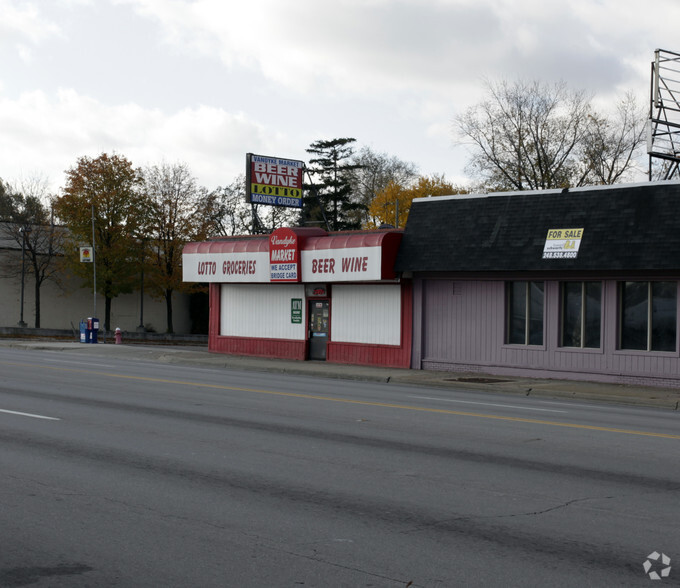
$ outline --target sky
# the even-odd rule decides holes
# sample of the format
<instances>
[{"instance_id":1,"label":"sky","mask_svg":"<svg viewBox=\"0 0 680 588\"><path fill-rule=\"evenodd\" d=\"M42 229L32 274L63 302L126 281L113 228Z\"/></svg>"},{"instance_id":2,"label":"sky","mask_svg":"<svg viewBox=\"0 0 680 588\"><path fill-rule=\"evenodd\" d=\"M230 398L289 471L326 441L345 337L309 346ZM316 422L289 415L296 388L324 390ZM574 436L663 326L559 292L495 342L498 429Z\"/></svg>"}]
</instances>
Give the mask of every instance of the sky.
<instances>
[{"instance_id":1,"label":"sky","mask_svg":"<svg viewBox=\"0 0 680 588\"><path fill-rule=\"evenodd\" d=\"M680 1L657 0L652 4L631 0L354 0L0 0L0 179L14 183L42 178L56 194L65 185L65 171L75 166L79 157L114 153L125 156L136 167L167 163L186 163L200 185L212 189L232 183L245 169L246 152L307 161L306 148L315 140L354 137L357 149L364 147L416 164L421 175L443 174L451 183L465 185L469 147L455 135L454 118L485 97L485 81L563 81L572 89L590 92L603 112L630 90L645 107L649 101L650 67L656 48L680 52Z\"/></svg>"}]
</instances>

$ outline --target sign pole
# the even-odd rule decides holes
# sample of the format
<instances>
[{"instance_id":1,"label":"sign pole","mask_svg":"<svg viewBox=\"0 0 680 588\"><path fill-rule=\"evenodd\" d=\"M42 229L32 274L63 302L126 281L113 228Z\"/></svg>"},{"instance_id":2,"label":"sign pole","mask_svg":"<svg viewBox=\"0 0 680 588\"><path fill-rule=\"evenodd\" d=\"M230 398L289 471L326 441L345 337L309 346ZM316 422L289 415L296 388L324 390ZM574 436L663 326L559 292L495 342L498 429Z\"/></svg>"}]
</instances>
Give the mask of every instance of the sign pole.
<instances>
[{"instance_id":1,"label":"sign pole","mask_svg":"<svg viewBox=\"0 0 680 588\"><path fill-rule=\"evenodd\" d=\"M97 317L96 304L96 292L97 288L96 281L96 274L95 233L94 205L92 202L91 209L92 235L92 251L93 273L93 317Z\"/></svg>"}]
</instances>

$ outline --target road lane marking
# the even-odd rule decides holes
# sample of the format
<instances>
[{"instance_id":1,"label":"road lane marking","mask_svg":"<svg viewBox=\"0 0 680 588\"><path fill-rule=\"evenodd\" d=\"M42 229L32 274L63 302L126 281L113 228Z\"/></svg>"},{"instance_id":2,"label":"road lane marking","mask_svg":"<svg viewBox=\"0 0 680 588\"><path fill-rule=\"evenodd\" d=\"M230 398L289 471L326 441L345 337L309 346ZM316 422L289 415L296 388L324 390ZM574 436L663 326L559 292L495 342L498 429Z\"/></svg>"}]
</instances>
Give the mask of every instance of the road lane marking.
<instances>
[{"instance_id":1,"label":"road lane marking","mask_svg":"<svg viewBox=\"0 0 680 588\"><path fill-rule=\"evenodd\" d=\"M529 410L545 412L566 413L566 410L547 409L514 405L499 404L493 403L460 400L456 399L442 398L432 397L413 395L409 395L410 398L432 400L446 402L468 404L485 406L509 408L520 410Z\"/></svg>"},{"instance_id":2,"label":"road lane marking","mask_svg":"<svg viewBox=\"0 0 680 588\"><path fill-rule=\"evenodd\" d=\"M71 372L137 381L212 389L254 393L285 397L317 400L330 402L404 410L429 413L471 417L511 422L517 422L583 430L680 440L680 435L617 428L555 421L550 421L519 417L514 417L423 407L418 406L339 398L317 395L227 386L220 384L211 384L179 380L174 380L105 372L90 370L0 361L0 365L9 365L18 367L37 368L54 371Z\"/></svg>"},{"instance_id":3,"label":"road lane marking","mask_svg":"<svg viewBox=\"0 0 680 588\"><path fill-rule=\"evenodd\" d=\"M9 414L34 418L48 420L53 420L57 421L62 420L55 417L51 417L47 416L34 414L15 411L7 410L0 409L0 413L4 413Z\"/></svg>"}]
</instances>

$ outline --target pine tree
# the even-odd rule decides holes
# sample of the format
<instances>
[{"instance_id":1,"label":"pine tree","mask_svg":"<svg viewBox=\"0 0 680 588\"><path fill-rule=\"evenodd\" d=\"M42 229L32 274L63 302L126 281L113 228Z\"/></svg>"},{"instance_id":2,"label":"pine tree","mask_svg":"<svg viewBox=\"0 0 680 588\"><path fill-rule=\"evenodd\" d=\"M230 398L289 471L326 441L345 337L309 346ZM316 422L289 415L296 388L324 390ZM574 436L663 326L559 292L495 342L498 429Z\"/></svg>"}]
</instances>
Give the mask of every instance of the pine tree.
<instances>
[{"instance_id":1,"label":"pine tree","mask_svg":"<svg viewBox=\"0 0 680 588\"><path fill-rule=\"evenodd\" d=\"M351 184L352 173L361 166L351 162L354 151L352 144L357 140L353 138L338 138L330 140L320 140L313 142L306 151L315 156L309 160L310 166L308 170L313 179L311 183L304 186L307 190L300 219L302 225L310 225L325 226L332 231L345 230L361 229L361 215L357 213L366 207L354 197Z\"/></svg>"}]
</instances>

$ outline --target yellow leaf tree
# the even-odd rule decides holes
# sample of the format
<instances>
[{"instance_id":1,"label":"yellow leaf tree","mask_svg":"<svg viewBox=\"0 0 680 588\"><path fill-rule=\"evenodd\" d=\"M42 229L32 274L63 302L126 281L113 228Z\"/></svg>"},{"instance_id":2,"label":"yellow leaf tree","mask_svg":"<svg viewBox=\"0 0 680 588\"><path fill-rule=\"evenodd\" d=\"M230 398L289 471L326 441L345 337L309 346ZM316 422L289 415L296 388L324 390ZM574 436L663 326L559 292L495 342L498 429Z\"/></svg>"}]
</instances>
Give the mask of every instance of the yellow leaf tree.
<instances>
[{"instance_id":1,"label":"yellow leaf tree","mask_svg":"<svg viewBox=\"0 0 680 588\"><path fill-rule=\"evenodd\" d=\"M413 185L407 186L402 185L396 182L389 182L385 189L377 193L369 208L369 217L368 228L377 228L385 224L400 228L405 227L413 198L430 197L468 193L466 189L455 186L446 180L444 175L434 175L430 176L419 176Z\"/></svg>"}]
</instances>

